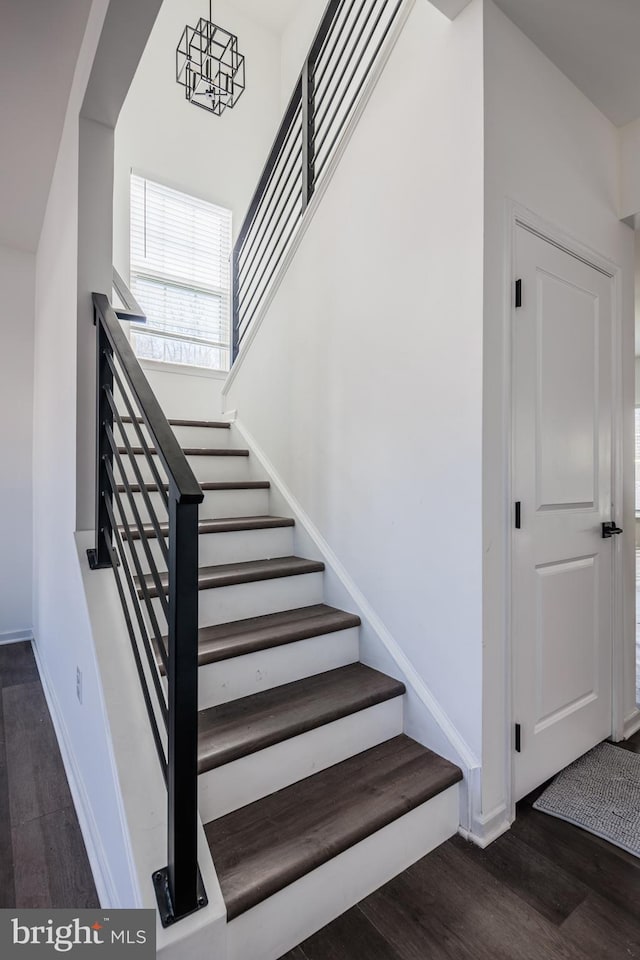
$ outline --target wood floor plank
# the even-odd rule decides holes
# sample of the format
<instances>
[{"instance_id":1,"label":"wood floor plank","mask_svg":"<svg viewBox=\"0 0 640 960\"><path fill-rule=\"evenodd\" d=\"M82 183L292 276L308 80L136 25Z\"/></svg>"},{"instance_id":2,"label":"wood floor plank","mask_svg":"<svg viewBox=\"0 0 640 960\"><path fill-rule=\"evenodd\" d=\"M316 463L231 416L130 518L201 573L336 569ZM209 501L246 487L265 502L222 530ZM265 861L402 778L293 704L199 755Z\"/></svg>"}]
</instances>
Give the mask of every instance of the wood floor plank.
<instances>
[{"instance_id":1,"label":"wood floor plank","mask_svg":"<svg viewBox=\"0 0 640 960\"><path fill-rule=\"evenodd\" d=\"M308 960L301 947L298 946L284 956L279 959L281 960Z\"/></svg>"},{"instance_id":2,"label":"wood floor plank","mask_svg":"<svg viewBox=\"0 0 640 960\"><path fill-rule=\"evenodd\" d=\"M585 955L562 937L560 931L503 884L449 842L438 849L360 904L364 914L396 951L400 960L542 960L586 960Z\"/></svg>"},{"instance_id":3,"label":"wood floor plank","mask_svg":"<svg viewBox=\"0 0 640 960\"><path fill-rule=\"evenodd\" d=\"M529 846L545 855L552 851L553 862L562 869L588 886L595 892L633 915L637 915L640 902L640 860L601 839L563 821L530 808L525 807L519 810L511 831Z\"/></svg>"},{"instance_id":4,"label":"wood floor plank","mask_svg":"<svg viewBox=\"0 0 640 960\"><path fill-rule=\"evenodd\" d=\"M15 861L20 867L16 872L15 885L16 906L20 908L70 908L79 909L99 907L98 900L75 810L72 806L13 827L12 834Z\"/></svg>"},{"instance_id":5,"label":"wood floor plank","mask_svg":"<svg viewBox=\"0 0 640 960\"><path fill-rule=\"evenodd\" d=\"M397 960L620 960L624 957L640 958L640 860L571 825L531 809L531 798L518 805L518 817L511 831L483 851L456 836L300 946L301 954L293 952L281 960L362 960L361 941L369 943L372 933L358 921L358 911L381 936L384 946L369 947L363 956L386 958L389 947ZM625 745L640 750L640 736Z\"/></svg>"},{"instance_id":6,"label":"wood floor plank","mask_svg":"<svg viewBox=\"0 0 640 960\"><path fill-rule=\"evenodd\" d=\"M358 907L354 907L307 940L301 945L303 957L296 960L342 960L346 957L352 960L399 960L399 955L372 924L367 919Z\"/></svg>"},{"instance_id":7,"label":"wood floor plank","mask_svg":"<svg viewBox=\"0 0 640 960\"><path fill-rule=\"evenodd\" d=\"M451 843L469 859L484 868L496 879L504 883L545 918L556 925L561 924L588 896L589 891L586 885L557 866L551 859L528 846L510 831L483 850L477 846L466 842L460 837L453 838Z\"/></svg>"},{"instance_id":8,"label":"wood floor plank","mask_svg":"<svg viewBox=\"0 0 640 960\"><path fill-rule=\"evenodd\" d=\"M590 960L607 960L615 958L640 958L640 921L597 895L592 893L573 913L562 926L562 932L565 937L583 951Z\"/></svg>"},{"instance_id":9,"label":"wood floor plank","mask_svg":"<svg viewBox=\"0 0 640 960\"><path fill-rule=\"evenodd\" d=\"M627 750L636 753L640 753L640 730L638 732L628 739L628 740L617 743L616 746Z\"/></svg>"},{"instance_id":10,"label":"wood floor plank","mask_svg":"<svg viewBox=\"0 0 640 960\"><path fill-rule=\"evenodd\" d=\"M55 734L40 682L7 687L3 691L3 707L6 743L6 755L11 823L14 827L42 816L71 806L72 802Z\"/></svg>"},{"instance_id":11,"label":"wood floor plank","mask_svg":"<svg viewBox=\"0 0 640 960\"><path fill-rule=\"evenodd\" d=\"M0 689L14 685L32 682L38 680L38 673L30 641L0 645Z\"/></svg>"},{"instance_id":12,"label":"wood floor plank","mask_svg":"<svg viewBox=\"0 0 640 960\"><path fill-rule=\"evenodd\" d=\"M3 692L0 686L0 909L15 906L14 868L9 805L9 793L6 758L2 701Z\"/></svg>"}]
</instances>

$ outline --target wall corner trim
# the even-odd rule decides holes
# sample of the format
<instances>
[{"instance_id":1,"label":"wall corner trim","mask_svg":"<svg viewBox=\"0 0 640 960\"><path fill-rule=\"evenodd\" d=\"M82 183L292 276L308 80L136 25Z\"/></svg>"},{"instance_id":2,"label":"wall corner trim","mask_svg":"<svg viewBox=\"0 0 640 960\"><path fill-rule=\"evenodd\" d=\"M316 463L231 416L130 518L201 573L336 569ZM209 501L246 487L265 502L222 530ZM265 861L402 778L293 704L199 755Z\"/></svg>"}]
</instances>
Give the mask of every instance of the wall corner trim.
<instances>
[{"instance_id":1,"label":"wall corner trim","mask_svg":"<svg viewBox=\"0 0 640 960\"><path fill-rule=\"evenodd\" d=\"M458 832L465 839L483 850L511 828L511 822L507 814L506 805L501 805L486 815L474 818L470 830L460 827Z\"/></svg>"},{"instance_id":2,"label":"wall corner trim","mask_svg":"<svg viewBox=\"0 0 640 960\"><path fill-rule=\"evenodd\" d=\"M433 6L446 16L448 19L453 20L468 6L471 0L430 0Z\"/></svg>"}]
</instances>

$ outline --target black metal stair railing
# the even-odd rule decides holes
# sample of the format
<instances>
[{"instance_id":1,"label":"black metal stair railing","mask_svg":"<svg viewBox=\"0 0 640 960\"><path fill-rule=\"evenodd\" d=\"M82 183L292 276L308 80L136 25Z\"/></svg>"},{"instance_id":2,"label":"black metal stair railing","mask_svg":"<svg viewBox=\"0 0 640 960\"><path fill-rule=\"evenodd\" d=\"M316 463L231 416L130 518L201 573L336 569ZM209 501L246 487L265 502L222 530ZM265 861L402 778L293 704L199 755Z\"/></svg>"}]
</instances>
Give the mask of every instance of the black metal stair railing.
<instances>
[{"instance_id":1,"label":"black metal stair railing","mask_svg":"<svg viewBox=\"0 0 640 960\"><path fill-rule=\"evenodd\" d=\"M232 257L233 311L232 358L236 359L243 340L262 306L280 267L293 241L317 186L326 174L374 66L406 0L330 0L297 83L235 244Z\"/></svg>"},{"instance_id":2,"label":"black metal stair railing","mask_svg":"<svg viewBox=\"0 0 640 960\"><path fill-rule=\"evenodd\" d=\"M198 817L197 792L198 657L198 508L204 495L135 356L114 309L104 294L93 294L97 340L97 452L96 475L96 545L88 552L91 568L113 568L152 731L167 789L167 866L154 872L153 881L163 926L173 923L207 904L197 859Z\"/></svg>"}]
</instances>

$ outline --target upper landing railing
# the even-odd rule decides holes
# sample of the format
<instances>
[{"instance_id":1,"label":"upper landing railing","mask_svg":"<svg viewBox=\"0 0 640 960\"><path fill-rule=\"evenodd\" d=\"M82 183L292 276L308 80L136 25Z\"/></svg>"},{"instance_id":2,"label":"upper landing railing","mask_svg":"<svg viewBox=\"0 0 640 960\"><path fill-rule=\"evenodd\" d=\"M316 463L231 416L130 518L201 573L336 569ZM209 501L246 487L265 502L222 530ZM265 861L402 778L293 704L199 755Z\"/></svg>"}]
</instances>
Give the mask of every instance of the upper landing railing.
<instances>
[{"instance_id":1,"label":"upper landing railing","mask_svg":"<svg viewBox=\"0 0 640 960\"><path fill-rule=\"evenodd\" d=\"M318 185L326 174L367 82L405 2L401 0L330 0L295 88L238 237L233 254L233 360L237 357L242 341L261 307L301 223L305 211Z\"/></svg>"}]
</instances>

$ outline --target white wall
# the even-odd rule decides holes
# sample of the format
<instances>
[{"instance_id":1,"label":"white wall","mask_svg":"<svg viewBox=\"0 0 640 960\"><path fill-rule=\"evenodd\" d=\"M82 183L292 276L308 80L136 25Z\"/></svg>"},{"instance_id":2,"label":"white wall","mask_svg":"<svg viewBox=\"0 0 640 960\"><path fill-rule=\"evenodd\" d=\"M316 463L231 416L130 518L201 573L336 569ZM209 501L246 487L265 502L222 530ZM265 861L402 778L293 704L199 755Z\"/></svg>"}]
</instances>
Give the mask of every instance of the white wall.
<instances>
[{"instance_id":1,"label":"white wall","mask_svg":"<svg viewBox=\"0 0 640 960\"><path fill-rule=\"evenodd\" d=\"M218 118L188 103L175 78L175 49L186 24L194 25L206 12L201 0L164 0L116 126L114 205L114 263L123 277L129 278L129 178L131 169L152 179L232 209L236 234L240 226L280 122L280 43L277 35L239 12L229 0L218 0L215 5L214 20L238 35L240 51L246 56L246 91L235 107Z\"/></svg>"},{"instance_id":2,"label":"white wall","mask_svg":"<svg viewBox=\"0 0 640 960\"><path fill-rule=\"evenodd\" d=\"M505 565L510 512L506 489L508 416L504 395L503 362L510 311L505 315L505 293L511 280L506 247L506 199L518 202L588 247L619 265L623 269L624 369L625 426L624 433L626 463L623 526L633 529L633 443L632 417L634 381L633 360L633 232L618 221L618 142L616 129L500 11L491 0L485 0L485 220L484 531L485 622L484 626L483 807L485 818L498 818L505 794L507 729L504 721L511 713L504 696L506 644L505 615L506 594ZM625 638L630 656L634 626L633 537L625 538ZM626 712L632 710L633 672L628 662Z\"/></svg>"},{"instance_id":3,"label":"white wall","mask_svg":"<svg viewBox=\"0 0 640 960\"><path fill-rule=\"evenodd\" d=\"M54 718L73 768L70 772L80 802L79 813L93 866L102 855L110 873L95 877L105 904L127 905L136 901L111 759L111 750L102 702L102 694L74 538L76 523L76 398L78 254L78 197L79 113L108 0L95 0L76 73L36 259L34 444L34 565L36 589L34 608L36 647ZM83 673L83 705L78 702L75 691L77 666ZM79 456L88 455L84 444ZM84 318L90 326L90 315Z\"/></svg>"},{"instance_id":4,"label":"white wall","mask_svg":"<svg viewBox=\"0 0 640 960\"><path fill-rule=\"evenodd\" d=\"M186 102L183 88L176 83L173 52L187 23L194 26L205 11L200 0L165 0L162 6L117 123L115 141L114 216L113 258L122 277L129 279L129 183L131 170L232 210L234 235L238 232L280 122L280 36L238 11L231 2L220 0L215 5L214 20L238 35L240 51L246 56L247 89L235 107L218 118ZM220 378L202 376L196 369L190 377L187 369L149 364L144 367L155 375L152 382L167 416L212 419L220 412Z\"/></svg>"},{"instance_id":5,"label":"white wall","mask_svg":"<svg viewBox=\"0 0 640 960\"><path fill-rule=\"evenodd\" d=\"M254 437L473 751L479 755L481 744L481 418L482 396L482 37L480 0L451 24L425 0L418 0L279 290L227 393L226 402Z\"/></svg>"},{"instance_id":6,"label":"white wall","mask_svg":"<svg viewBox=\"0 0 640 960\"><path fill-rule=\"evenodd\" d=\"M32 457L33 423L33 357L34 337L35 255L0 245L0 326L3 332L3 348L0 354L0 446L2 452L2 471L0 475L0 527L2 539L0 554L0 640L30 637L32 632Z\"/></svg>"},{"instance_id":7,"label":"white wall","mask_svg":"<svg viewBox=\"0 0 640 960\"><path fill-rule=\"evenodd\" d=\"M141 364L149 382L167 418L214 420L219 417L222 411L222 390L227 374L197 368L193 370L181 365L158 363L143 360Z\"/></svg>"}]
</instances>

